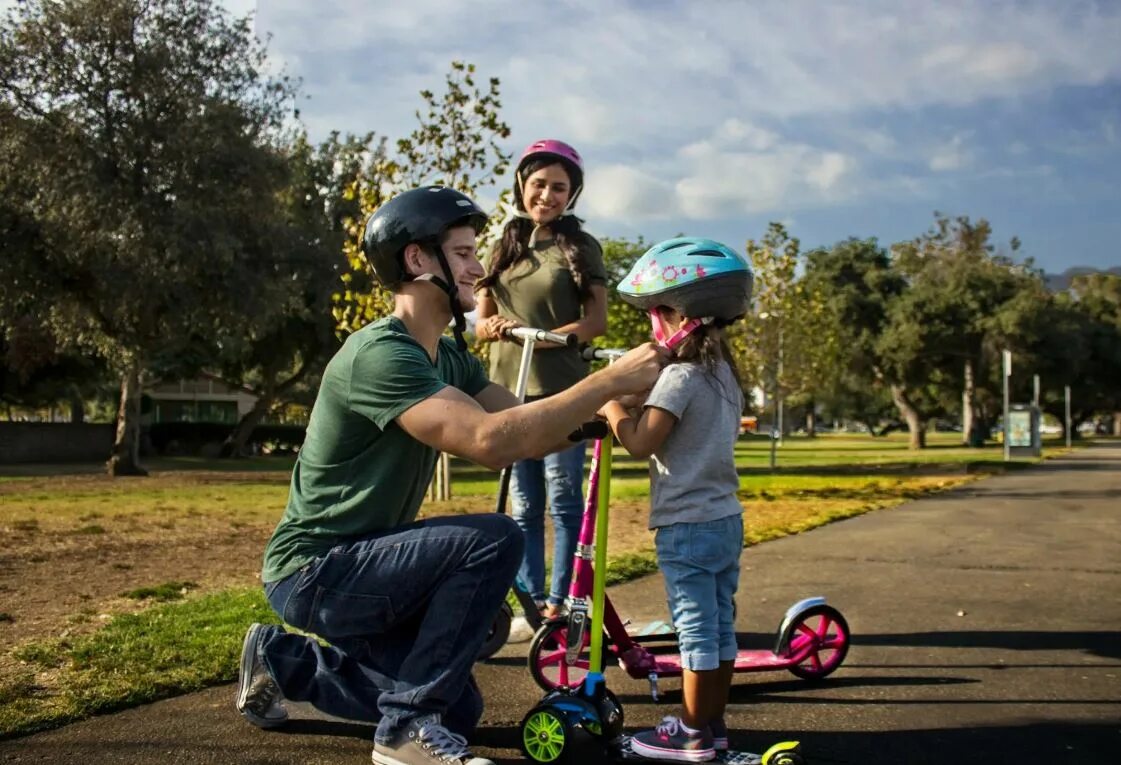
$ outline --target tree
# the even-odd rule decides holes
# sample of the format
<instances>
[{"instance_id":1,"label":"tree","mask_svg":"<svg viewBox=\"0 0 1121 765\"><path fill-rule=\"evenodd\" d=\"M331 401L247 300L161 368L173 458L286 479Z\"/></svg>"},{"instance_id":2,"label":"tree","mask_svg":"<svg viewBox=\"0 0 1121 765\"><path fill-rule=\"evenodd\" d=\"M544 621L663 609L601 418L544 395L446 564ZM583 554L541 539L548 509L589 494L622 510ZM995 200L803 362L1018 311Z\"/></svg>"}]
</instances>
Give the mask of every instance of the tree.
<instances>
[{"instance_id":1,"label":"tree","mask_svg":"<svg viewBox=\"0 0 1121 765\"><path fill-rule=\"evenodd\" d=\"M224 345L225 359L220 372L228 382L249 388L257 398L253 408L242 417L223 445L223 456L241 455L254 429L268 414L297 397L311 399L324 367L339 345L332 308L340 292L340 281L346 262L342 254L347 238L347 222L359 214L357 199L349 192L357 183L373 178L384 155L384 141L376 141L372 133L360 136L332 134L318 146L311 144L305 133L297 136L286 151L289 179L280 196L287 225L287 237L275 245L283 251L283 263L279 256L272 272L264 276L275 281L280 306L276 317L253 333L235 332Z\"/></svg>"},{"instance_id":2,"label":"tree","mask_svg":"<svg viewBox=\"0 0 1121 765\"><path fill-rule=\"evenodd\" d=\"M140 381L155 358L175 359L178 345L215 348L221 330L264 315L270 308L268 285L257 275L270 265L278 220L275 192L284 179L283 159L277 147L294 88L286 79L265 75L266 52L254 39L248 19L232 19L211 0L27 0L0 25L0 132L16 158L0 170L21 172L36 191L32 201L16 196L5 201L38 231L42 246L13 249L0 265L0 280L14 280L37 301L36 311L59 343L71 343L105 359L120 380L121 395L116 438L108 468L112 475L143 474L138 457ZM0 188L19 186L10 179L0 179ZM10 317L11 303L0 307Z\"/></svg>"},{"instance_id":3,"label":"tree","mask_svg":"<svg viewBox=\"0 0 1121 765\"><path fill-rule=\"evenodd\" d=\"M445 185L472 196L504 174L511 157L498 146L498 140L509 137L511 128L499 119L500 104L499 78L491 78L485 91L477 84L475 65L454 60L446 77L446 90L439 99L429 90L420 91L427 113L415 112L419 125L408 137L398 140L396 158L383 153L374 164L373 172L355 180L347 194L358 202L358 214L345 221L348 237L343 249L350 268L342 277L346 288L335 301L334 315L340 331L350 333L390 312L392 308L392 298L377 285L362 249L362 238L365 221L382 203L401 191L421 185ZM500 222L492 219L490 237Z\"/></svg>"},{"instance_id":4,"label":"tree","mask_svg":"<svg viewBox=\"0 0 1121 765\"><path fill-rule=\"evenodd\" d=\"M814 416L817 396L824 387L822 383L836 340L835 328L826 321L822 294L816 285L807 284L797 277L801 258L799 239L790 236L782 224L772 222L761 242L748 240L746 250L754 271L753 297L756 311L745 318L744 327L736 338L736 345L742 348L748 378L770 388L776 404L776 423L781 430L787 430L780 414L786 405L803 406L807 409L807 430L812 434L815 429Z\"/></svg>"},{"instance_id":5,"label":"tree","mask_svg":"<svg viewBox=\"0 0 1121 765\"><path fill-rule=\"evenodd\" d=\"M923 448L927 421L960 408L964 415L963 440L979 445L996 411L993 402L997 400L993 371L999 367L1000 343L994 341L994 323L1002 308L1032 279L1038 280L1038 274L996 253L990 243L991 227L983 218L976 223L964 216L952 219L937 213L934 227L922 236L893 247L895 265L907 280L907 289L891 304L888 323L878 345L893 399L910 430L912 448ZM1018 249L1018 240L1012 239L1012 251Z\"/></svg>"},{"instance_id":6,"label":"tree","mask_svg":"<svg viewBox=\"0 0 1121 765\"><path fill-rule=\"evenodd\" d=\"M1121 276L1113 273L1097 273L1077 276L1072 283L1071 296L1090 325L1087 334L1090 339L1090 355L1089 362L1097 379L1095 402L1101 411L1112 414L1113 434L1121 437L1121 392L1116 381L1121 378Z\"/></svg>"},{"instance_id":7,"label":"tree","mask_svg":"<svg viewBox=\"0 0 1121 765\"><path fill-rule=\"evenodd\" d=\"M633 348L651 339L651 323L647 313L625 302L614 295L607 304L607 329L602 340L603 347L620 348ZM632 242L622 238L609 238L601 240L609 294L621 282L648 247L642 238Z\"/></svg>"},{"instance_id":8,"label":"tree","mask_svg":"<svg viewBox=\"0 0 1121 765\"><path fill-rule=\"evenodd\" d=\"M836 416L853 419L865 425L873 435L882 435L881 423L894 412L895 408L883 379L883 362L877 351L877 341L887 322L887 307L904 289L903 278L893 269L889 254L875 240L850 238L832 246L811 251L806 255L804 280L807 290L817 294L821 305L821 321L831 327L831 342L821 343L821 375L819 392L827 407Z\"/></svg>"}]
</instances>

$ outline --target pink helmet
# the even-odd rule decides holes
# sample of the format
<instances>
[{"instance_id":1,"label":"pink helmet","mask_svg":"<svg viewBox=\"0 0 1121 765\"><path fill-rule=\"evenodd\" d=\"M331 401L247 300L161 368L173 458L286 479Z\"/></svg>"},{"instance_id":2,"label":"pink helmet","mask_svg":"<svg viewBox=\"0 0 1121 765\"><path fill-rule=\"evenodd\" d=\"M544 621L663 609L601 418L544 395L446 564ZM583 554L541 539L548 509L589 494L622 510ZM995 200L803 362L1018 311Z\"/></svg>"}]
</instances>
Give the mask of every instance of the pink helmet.
<instances>
[{"instance_id":1,"label":"pink helmet","mask_svg":"<svg viewBox=\"0 0 1121 765\"><path fill-rule=\"evenodd\" d=\"M523 151L514 174L514 193L516 209L524 212L521 196L523 179L522 174L523 169L530 161L557 158L567 167L572 178L573 189L565 213L568 214L574 208L577 198L582 190L584 169L582 157L572 146L559 140L551 139L542 139L531 144Z\"/></svg>"},{"instance_id":2,"label":"pink helmet","mask_svg":"<svg viewBox=\"0 0 1121 765\"><path fill-rule=\"evenodd\" d=\"M544 139L535 142L525 149L518 163L519 170L529 160L549 156L556 156L571 162L582 175L583 171L583 162L581 157L575 149L566 143L553 139Z\"/></svg>"}]
</instances>

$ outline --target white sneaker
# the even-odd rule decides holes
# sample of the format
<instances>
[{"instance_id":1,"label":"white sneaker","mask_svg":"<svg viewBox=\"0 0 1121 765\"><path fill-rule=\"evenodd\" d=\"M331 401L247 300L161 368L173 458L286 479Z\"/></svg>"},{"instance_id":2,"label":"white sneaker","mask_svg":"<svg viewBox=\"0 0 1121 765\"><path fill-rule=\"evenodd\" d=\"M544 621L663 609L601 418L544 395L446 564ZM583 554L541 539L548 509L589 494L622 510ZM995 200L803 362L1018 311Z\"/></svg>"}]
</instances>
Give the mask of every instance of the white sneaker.
<instances>
[{"instance_id":1,"label":"white sneaker","mask_svg":"<svg viewBox=\"0 0 1121 765\"><path fill-rule=\"evenodd\" d=\"M506 643L516 643L527 642L533 638L535 631L524 616L516 616L511 622L510 633Z\"/></svg>"}]
</instances>

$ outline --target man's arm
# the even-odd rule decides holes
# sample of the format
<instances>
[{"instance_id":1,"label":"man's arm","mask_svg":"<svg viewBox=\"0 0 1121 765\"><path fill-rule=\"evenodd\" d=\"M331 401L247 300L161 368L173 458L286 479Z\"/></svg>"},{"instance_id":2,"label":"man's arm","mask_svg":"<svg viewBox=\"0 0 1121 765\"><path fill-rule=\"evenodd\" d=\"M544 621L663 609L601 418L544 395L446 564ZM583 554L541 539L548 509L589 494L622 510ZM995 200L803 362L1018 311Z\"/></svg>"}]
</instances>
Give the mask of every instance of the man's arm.
<instances>
[{"instance_id":1,"label":"man's arm","mask_svg":"<svg viewBox=\"0 0 1121 765\"><path fill-rule=\"evenodd\" d=\"M664 352L649 343L635 349L611 366L593 374L563 392L542 400L519 406L512 394L494 385L484 388L477 400L454 388L448 387L411 407L397 418L399 426L416 439L432 447L473 461L496 470L518 460L542 455L564 442L569 434L587 420L608 400L627 393L644 391L653 384L666 360Z\"/></svg>"}]
</instances>

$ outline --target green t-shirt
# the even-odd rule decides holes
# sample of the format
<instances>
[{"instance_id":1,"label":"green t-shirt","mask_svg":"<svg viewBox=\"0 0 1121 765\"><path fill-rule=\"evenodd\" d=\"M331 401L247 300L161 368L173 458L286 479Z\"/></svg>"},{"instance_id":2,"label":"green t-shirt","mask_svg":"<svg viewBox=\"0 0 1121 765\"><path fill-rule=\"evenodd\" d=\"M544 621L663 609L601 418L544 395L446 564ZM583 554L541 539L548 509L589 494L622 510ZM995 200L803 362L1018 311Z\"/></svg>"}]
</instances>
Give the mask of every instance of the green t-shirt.
<instances>
[{"instance_id":1,"label":"green t-shirt","mask_svg":"<svg viewBox=\"0 0 1121 765\"><path fill-rule=\"evenodd\" d=\"M289 498L284 514L266 548L262 581L278 581L343 542L414 521L434 472L437 451L409 436L395 421L406 410L450 385L473 397L490 384L480 362L466 351L459 351L451 339L441 337L435 364L399 319L390 315L352 334L327 366L292 475Z\"/></svg>"},{"instance_id":2,"label":"green t-shirt","mask_svg":"<svg viewBox=\"0 0 1121 765\"><path fill-rule=\"evenodd\" d=\"M551 330L580 319L583 313L583 302L565 256L553 239L535 243L532 249L502 273L489 292L497 307L498 314L512 319L525 326ZM536 348L530 369L526 390L528 396L550 395L567 389L588 374L588 364L581 359L576 349L549 347ZM522 348L517 343L497 342L490 346L491 380L515 392ZM606 285L607 278L601 247L594 237L584 233L576 241L586 263L591 284Z\"/></svg>"}]
</instances>

